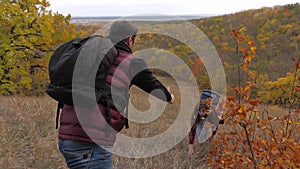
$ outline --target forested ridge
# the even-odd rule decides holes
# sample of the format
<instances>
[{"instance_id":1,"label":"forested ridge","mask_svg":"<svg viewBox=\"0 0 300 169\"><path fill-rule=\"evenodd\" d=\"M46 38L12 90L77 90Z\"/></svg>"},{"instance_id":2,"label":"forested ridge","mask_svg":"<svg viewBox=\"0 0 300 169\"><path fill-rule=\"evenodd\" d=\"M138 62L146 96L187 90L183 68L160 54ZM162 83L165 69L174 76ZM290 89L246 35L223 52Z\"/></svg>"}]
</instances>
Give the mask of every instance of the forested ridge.
<instances>
[{"instance_id":1,"label":"forested ridge","mask_svg":"<svg viewBox=\"0 0 300 169\"><path fill-rule=\"evenodd\" d=\"M228 15L214 17L198 20L194 20L193 23L199 27L205 33L215 46L223 63L226 74L227 82L230 86L236 86L238 80L237 63L238 63L234 55L236 48L235 42L231 36L229 36L233 29L245 34L249 40L255 44L255 55L253 55L253 59L249 65L249 70L247 74L247 80L255 83L255 88L252 92L252 94L261 96L263 102L268 103L272 102L278 104L285 105L291 96L293 86L293 80L297 75L297 70L299 69L299 65L294 63L299 56L300 42L300 3L284 5L271 8L264 8L244 11ZM295 95L296 102L299 102L299 93ZM295 85L298 86L297 82Z\"/></svg>"},{"instance_id":2,"label":"forested ridge","mask_svg":"<svg viewBox=\"0 0 300 169\"><path fill-rule=\"evenodd\" d=\"M279 77L285 76L287 72L293 72L293 67L289 65L291 64L290 57L299 54L300 32L300 7L299 3L282 6L276 6L272 8L264 8L244 11L228 15L213 17L206 19L196 20L192 22L196 25L211 39L223 61L231 65L236 63L231 57L234 50L233 40L231 40L229 35L232 29L240 30L241 32L245 32L255 43L257 47L257 55L249 69L255 70L261 73L267 73L270 80L275 80Z\"/></svg>"}]
</instances>

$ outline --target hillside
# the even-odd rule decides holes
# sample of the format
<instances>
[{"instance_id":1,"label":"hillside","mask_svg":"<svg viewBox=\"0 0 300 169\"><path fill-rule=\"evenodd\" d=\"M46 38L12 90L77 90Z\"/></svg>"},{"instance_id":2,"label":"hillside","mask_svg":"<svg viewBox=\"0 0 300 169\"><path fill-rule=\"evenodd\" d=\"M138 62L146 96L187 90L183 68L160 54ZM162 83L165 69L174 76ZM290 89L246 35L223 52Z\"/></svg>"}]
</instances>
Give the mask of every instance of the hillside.
<instances>
[{"instance_id":1,"label":"hillside","mask_svg":"<svg viewBox=\"0 0 300 169\"><path fill-rule=\"evenodd\" d=\"M238 30L248 35L250 39L254 40L257 50L256 58L250 67L251 70L255 70L261 73L265 73L269 74L269 80L276 80L277 78L286 76L286 72L293 72L293 66L291 66L290 58L297 55L299 52L300 34L300 3L281 6L276 6L272 8L265 8L249 10L226 15L207 17L200 19L189 20L190 22L197 26L200 30L204 32L214 45L222 61L232 65L236 64L235 58L233 60L234 50L234 42L230 34L233 29ZM171 39L167 39L166 37L157 35L155 36L151 36L151 39L141 35L141 39L137 45L136 50L140 50L146 46L175 48L181 45L183 45ZM99 26L91 25L89 26L77 24L77 29L87 30L87 33L91 33L100 28L101 25L98 21ZM185 60L189 60L185 58L188 54L181 56ZM230 76L231 72L227 68L228 75ZM195 59L195 55L191 58Z\"/></svg>"},{"instance_id":2,"label":"hillside","mask_svg":"<svg viewBox=\"0 0 300 169\"><path fill-rule=\"evenodd\" d=\"M250 67L250 69L256 70L261 73L265 73L269 74L270 80L275 80L279 77L284 77L287 72L291 72L293 68L291 64L290 58L299 54L300 32L300 6L298 3L284 6L276 6L272 8L265 8L253 10L249 10L227 15L191 21L196 25L205 33L215 46L222 60L232 65L236 63L232 56L234 53L234 42L230 36L231 29L239 30L247 34L250 39L254 40L255 44L257 47L257 53L256 58Z\"/></svg>"}]
</instances>

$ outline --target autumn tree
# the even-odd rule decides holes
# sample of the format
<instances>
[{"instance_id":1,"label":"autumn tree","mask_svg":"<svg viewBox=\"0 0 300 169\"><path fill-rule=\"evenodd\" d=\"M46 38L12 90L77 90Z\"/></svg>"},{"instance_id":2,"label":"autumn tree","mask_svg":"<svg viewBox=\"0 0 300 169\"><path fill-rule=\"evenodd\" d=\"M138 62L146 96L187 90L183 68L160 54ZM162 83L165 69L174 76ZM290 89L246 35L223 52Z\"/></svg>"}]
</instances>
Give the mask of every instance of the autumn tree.
<instances>
[{"instance_id":1,"label":"autumn tree","mask_svg":"<svg viewBox=\"0 0 300 169\"><path fill-rule=\"evenodd\" d=\"M285 112L271 112L267 107L260 103L262 96L255 96L251 97L251 91L255 84L251 81L241 81L238 87L234 88L239 99L234 95L228 96L223 116L225 120L225 125L223 125L214 141L213 146L209 154L210 158L207 160L207 164L213 168L296 168L300 168L300 161L299 154L300 150L299 137L300 126L299 119L299 115L300 111L291 107ZM292 83L289 87L291 89L290 96L290 103L295 104L294 99L297 91L299 93L299 83L300 79L298 74L297 74L300 67L300 55L298 59L293 59L295 67ZM238 31L233 31L232 33L234 39L241 39L240 43L249 44ZM250 60L245 57L243 59L247 59L241 66L243 67L242 72L248 72ZM247 53L251 52L251 48L244 49L242 48L242 52ZM280 90L287 90L288 86L286 86ZM270 92L272 92L274 88L270 88Z\"/></svg>"},{"instance_id":2,"label":"autumn tree","mask_svg":"<svg viewBox=\"0 0 300 169\"><path fill-rule=\"evenodd\" d=\"M293 88L292 88L294 77L292 73L287 73L286 77L279 78L275 81L273 81L265 82L261 89L259 91L259 95L263 96L262 97L262 102L267 103L277 104L282 106L284 107L288 104L292 94ZM299 95L297 94L296 93L294 102L295 102L299 104Z\"/></svg>"},{"instance_id":3,"label":"autumn tree","mask_svg":"<svg viewBox=\"0 0 300 169\"><path fill-rule=\"evenodd\" d=\"M0 39L0 92L5 95L12 94L30 95L43 93L45 86L47 83L47 66L50 55L60 42L64 42L76 36L73 26L69 23L71 15L66 16L47 10L50 5L46 0L2 0L0 3L0 28L1 32Z\"/></svg>"},{"instance_id":4,"label":"autumn tree","mask_svg":"<svg viewBox=\"0 0 300 169\"><path fill-rule=\"evenodd\" d=\"M240 105L242 96L247 95L251 95L247 92L250 90L246 87L249 87L247 82L246 84L245 81L248 77L248 69L250 64L254 58L256 53L257 48L253 40L249 40L248 36L240 31L232 30L231 35L235 43L235 49L234 53L235 57L236 58L232 59L237 61L236 65L237 75L237 81L235 90L237 94L238 102ZM244 86L247 91L243 91ZM247 84L247 86L244 85ZM246 101L248 101L247 98Z\"/></svg>"},{"instance_id":5,"label":"autumn tree","mask_svg":"<svg viewBox=\"0 0 300 169\"><path fill-rule=\"evenodd\" d=\"M195 61L195 62L193 66L192 71L195 77L197 82L200 89L210 89L210 83L207 71L206 70L203 63L202 62L200 58L197 58Z\"/></svg>"}]
</instances>

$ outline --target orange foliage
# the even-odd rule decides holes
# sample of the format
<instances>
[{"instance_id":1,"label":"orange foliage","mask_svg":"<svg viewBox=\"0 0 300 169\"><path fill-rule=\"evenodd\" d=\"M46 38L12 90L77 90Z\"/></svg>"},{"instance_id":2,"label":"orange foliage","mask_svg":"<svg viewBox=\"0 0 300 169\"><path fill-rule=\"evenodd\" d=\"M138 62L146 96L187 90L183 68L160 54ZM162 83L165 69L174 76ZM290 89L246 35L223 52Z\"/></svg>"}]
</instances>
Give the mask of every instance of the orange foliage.
<instances>
[{"instance_id":1,"label":"orange foliage","mask_svg":"<svg viewBox=\"0 0 300 169\"><path fill-rule=\"evenodd\" d=\"M300 86L295 86L295 88L296 92L300 92Z\"/></svg>"},{"instance_id":2,"label":"orange foliage","mask_svg":"<svg viewBox=\"0 0 300 169\"><path fill-rule=\"evenodd\" d=\"M254 106L258 106L258 104L260 101L260 99L251 99L249 102L250 104Z\"/></svg>"},{"instance_id":3,"label":"orange foliage","mask_svg":"<svg viewBox=\"0 0 300 169\"><path fill-rule=\"evenodd\" d=\"M203 66L203 64L200 58L197 58L195 61L194 65L193 66L192 71L196 77L197 78L203 74L205 70Z\"/></svg>"},{"instance_id":4,"label":"orange foliage","mask_svg":"<svg viewBox=\"0 0 300 169\"><path fill-rule=\"evenodd\" d=\"M300 130L300 110L294 110L290 109L286 115L276 116L273 112L269 112L264 106L260 104L260 95L252 99L250 94L252 87L255 86L252 82L246 82L245 84L234 88L234 91L243 98L238 102L236 96L228 96L225 105L224 118L226 129L218 133L209 155L212 158L207 161L207 165L213 168L295 168L300 168L300 138L299 134ZM245 70L253 59L248 57L256 53L256 47L253 40L250 40L245 43L251 48L241 48L239 51L245 54L245 63L242 64ZM233 30L231 34L237 43L247 35L242 35L237 31ZM299 70L299 62L293 57L290 59L295 62L296 67L296 71ZM296 92L300 92L300 86L296 84L295 89ZM300 77L296 77L300 82Z\"/></svg>"}]
</instances>

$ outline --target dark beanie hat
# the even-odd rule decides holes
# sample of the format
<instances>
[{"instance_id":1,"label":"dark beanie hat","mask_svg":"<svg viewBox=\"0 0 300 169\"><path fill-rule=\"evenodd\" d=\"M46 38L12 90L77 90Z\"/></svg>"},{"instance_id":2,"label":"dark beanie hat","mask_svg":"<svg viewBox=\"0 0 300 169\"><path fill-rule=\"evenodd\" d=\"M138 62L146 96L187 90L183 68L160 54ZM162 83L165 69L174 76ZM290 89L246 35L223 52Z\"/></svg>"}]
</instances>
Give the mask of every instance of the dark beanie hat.
<instances>
[{"instance_id":1,"label":"dark beanie hat","mask_svg":"<svg viewBox=\"0 0 300 169\"><path fill-rule=\"evenodd\" d=\"M115 21L111 24L109 32L109 36L114 43L117 43L129 37L137 34L138 30L131 22L122 20L124 21Z\"/></svg>"}]
</instances>

